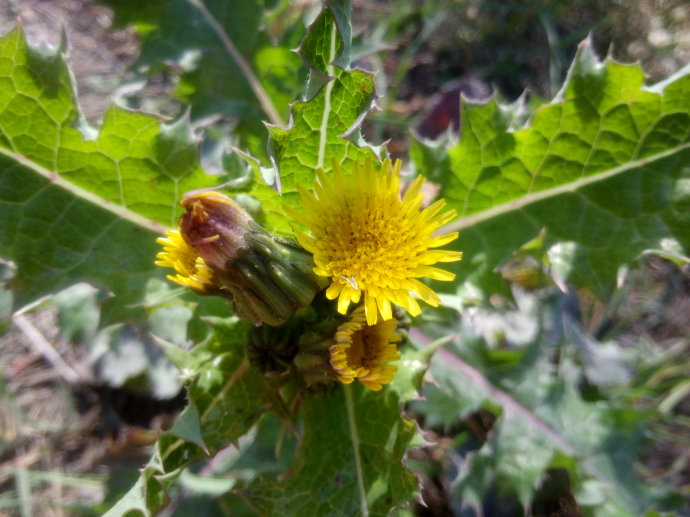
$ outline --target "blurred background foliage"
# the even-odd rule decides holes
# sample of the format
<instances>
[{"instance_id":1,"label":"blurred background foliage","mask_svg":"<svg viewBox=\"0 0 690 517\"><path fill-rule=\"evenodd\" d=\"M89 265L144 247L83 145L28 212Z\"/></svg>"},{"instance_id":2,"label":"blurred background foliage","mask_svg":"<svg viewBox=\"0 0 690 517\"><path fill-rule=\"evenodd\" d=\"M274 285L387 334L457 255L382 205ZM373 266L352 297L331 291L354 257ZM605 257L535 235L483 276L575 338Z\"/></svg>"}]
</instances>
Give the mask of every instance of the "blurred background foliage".
<instances>
[{"instance_id":1,"label":"blurred background foliage","mask_svg":"<svg viewBox=\"0 0 690 517\"><path fill-rule=\"evenodd\" d=\"M410 402L407 411L420 425L428 443L410 453L408 464L422 481L422 498L399 515L517 516L527 507L538 516L622 515L619 500L639 509L640 515L690 515L690 267L686 257L652 249L620 272L615 291L605 301L572 286L565 294L538 238L498 269L511 288L476 306L449 294L410 336L420 347L428 337L459 335L457 342L435 355L421 401ZM153 280L135 322L99 327L100 307L106 293L81 283L10 319L11 293L1 291L0 395L0 515L101 515L131 486L149 455L148 447L184 406L177 370L164 358L152 335L180 344L202 341L210 332L198 316L223 315L226 305L190 297L171 303L179 291ZM597 52L625 62L639 61L653 83L670 75L690 61L690 6L683 0L452 1L396 1L354 0L352 62L375 72L380 108L364 121L364 136L374 144L384 141L393 157L408 156L412 133L428 139L458 139L460 93L475 98L497 97L511 103L526 92L532 106L549 100L559 89L580 40L590 37ZM57 44L64 25L83 110L90 121L99 122L112 98L127 106L173 117L188 105L194 129L207 131L202 147L204 166L242 182L243 162L226 150L237 145L265 158L265 131L260 108L213 38L194 29L193 12L181 27L155 9L166 3L184 11L188 3L158 0L142 10L138 1L10 0L0 5L0 32L5 33L18 17L32 41ZM230 491L236 484L280 473L291 463L292 436L268 413L249 437L186 472L172 489L172 502L162 515L253 515L248 506ZM307 70L297 55L285 50L297 47L321 5L317 1L246 2L246 19L233 21L237 46L269 85L282 121L288 118L287 104L300 97ZM214 51L201 54L183 53L190 38ZM600 482L616 486L616 498L606 501ZM0 283L12 278L12 265L1 263ZM544 424L535 435L524 422ZM571 456L588 458L576 465Z\"/></svg>"}]
</instances>

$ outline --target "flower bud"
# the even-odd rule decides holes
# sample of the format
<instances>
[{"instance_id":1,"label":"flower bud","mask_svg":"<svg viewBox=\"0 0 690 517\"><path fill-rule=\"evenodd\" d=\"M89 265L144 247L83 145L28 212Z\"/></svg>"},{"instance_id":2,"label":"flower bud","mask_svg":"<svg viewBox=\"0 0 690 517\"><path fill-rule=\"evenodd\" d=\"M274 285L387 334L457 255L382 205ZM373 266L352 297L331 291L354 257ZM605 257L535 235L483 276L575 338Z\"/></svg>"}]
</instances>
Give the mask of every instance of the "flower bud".
<instances>
[{"instance_id":1,"label":"flower bud","mask_svg":"<svg viewBox=\"0 0 690 517\"><path fill-rule=\"evenodd\" d=\"M226 268L227 263L235 258L239 250L247 246L244 237L252 225L256 226L249 214L230 198L218 192L201 192L203 193L187 194L180 204L187 210L181 217L179 223L180 230L186 242L204 259L207 264L216 270L222 270Z\"/></svg>"},{"instance_id":2,"label":"flower bud","mask_svg":"<svg viewBox=\"0 0 690 517\"><path fill-rule=\"evenodd\" d=\"M311 330L301 335L298 344L298 351L293 360L293 363L308 386L328 382L334 382L338 380L335 372L330 364L330 354L329 349L333 344L333 336L338 324L328 326L323 324L319 330Z\"/></svg>"},{"instance_id":3,"label":"flower bud","mask_svg":"<svg viewBox=\"0 0 690 517\"><path fill-rule=\"evenodd\" d=\"M294 318L279 327L264 325L250 329L247 336L246 350L248 359L253 366L266 375L274 375L283 373L289 370L297 350L297 344L301 323Z\"/></svg>"},{"instance_id":4,"label":"flower bud","mask_svg":"<svg viewBox=\"0 0 690 517\"><path fill-rule=\"evenodd\" d=\"M309 305L317 292L323 289L327 283L313 272L314 265L311 255L294 241L272 235L256 223L249 214L230 198L218 192L188 193L181 203L186 210L179 220L180 233L185 242L204 262L213 274L214 283L224 296L232 299L237 313L257 325L264 323L276 326L282 324L299 309Z\"/></svg>"}]
</instances>

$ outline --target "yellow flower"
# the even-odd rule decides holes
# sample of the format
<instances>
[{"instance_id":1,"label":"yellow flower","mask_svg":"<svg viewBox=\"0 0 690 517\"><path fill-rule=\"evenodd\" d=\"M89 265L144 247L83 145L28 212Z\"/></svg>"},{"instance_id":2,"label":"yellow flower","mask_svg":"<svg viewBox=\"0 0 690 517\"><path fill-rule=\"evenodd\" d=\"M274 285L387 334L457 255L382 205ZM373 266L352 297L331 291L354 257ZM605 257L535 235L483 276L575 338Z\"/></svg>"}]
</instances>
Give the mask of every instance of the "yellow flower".
<instances>
[{"instance_id":1,"label":"yellow flower","mask_svg":"<svg viewBox=\"0 0 690 517\"><path fill-rule=\"evenodd\" d=\"M258 225L242 207L229 197L219 192L204 191L187 193L181 203L185 210L178 222L179 231L168 231L166 236L157 240L165 249L157 255L156 265L174 268L177 274L168 278L201 294L221 296L231 301L237 314L255 324L281 325L299 309L310 305L315 295L326 287L327 280L315 274L312 256L295 241L274 236Z\"/></svg>"},{"instance_id":2,"label":"yellow flower","mask_svg":"<svg viewBox=\"0 0 690 517\"><path fill-rule=\"evenodd\" d=\"M383 385L391 382L397 369L396 365L386 364L391 361L396 361L401 359L395 344L401 340L401 336L395 332L397 325L396 319L380 322L374 326L367 325L363 306L359 306L353 313L347 321L338 327L335 337L336 344L330 347L330 363L340 382L348 384L357 379L368 388L374 391L379 391Z\"/></svg>"},{"instance_id":3,"label":"yellow flower","mask_svg":"<svg viewBox=\"0 0 690 517\"><path fill-rule=\"evenodd\" d=\"M158 253L155 264L159 266L173 268L177 275L168 275L167 278L200 294L215 294L216 289L215 285L214 274L203 259L186 243L179 231L175 230L168 230L165 237L158 238L157 242L163 246L163 251Z\"/></svg>"},{"instance_id":4,"label":"yellow flower","mask_svg":"<svg viewBox=\"0 0 690 517\"><path fill-rule=\"evenodd\" d=\"M304 214L290 210L291 216L308 228L308 233L296 231L297 238L301 245L314 255L315 273L332 279L326 294L329 299L338 298L338 312L345 314L350 303L358 303L363 292L367 324L372 325L378 321L378 313L384 321L392 318L391 303L404 307L414 317L421 312L413 293L432 306L438 306L439 298L434 291L417 279L423 277L446 281L452 281L456 275L431 266L438 262L449 262L461 260L461 252L432 249L445 245L458 237L457 232L435 237L433 232L457 216L454 210L439 214L445 203L442 199L421 210L423 177L417 177L401 199L399 189L400 160L393 165L386 159L380 170L375 170L370 161L363 165L356 164L352 174L347 176L335 162L331 178L319 169L313 195L299 186Z\"/></svg>"}]
</instances>

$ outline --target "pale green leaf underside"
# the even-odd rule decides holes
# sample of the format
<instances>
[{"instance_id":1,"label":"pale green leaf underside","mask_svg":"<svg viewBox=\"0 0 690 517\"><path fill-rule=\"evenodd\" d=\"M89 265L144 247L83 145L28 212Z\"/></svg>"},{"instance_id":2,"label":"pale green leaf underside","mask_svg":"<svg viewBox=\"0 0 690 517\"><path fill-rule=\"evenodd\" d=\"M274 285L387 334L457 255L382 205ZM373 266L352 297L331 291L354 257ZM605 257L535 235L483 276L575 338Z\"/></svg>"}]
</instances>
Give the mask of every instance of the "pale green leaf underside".
<instances>
[{"instance_id":1,"label":"pale green leaf underside","mask_svg":"<svg viewBox=\"0 0 690 517\"><path fill-rule=\"evenodd\" d=\"M102 126L95 139L89 141L74 127L79 119L68 72L62 56L42 57L26 46L20 29L16 29L2 39L0 50L0 143L2 147L51 172L108 202L125 207L132 212L168 226L174 226L179 212L178 201L185 191L214 184L198 166L195 142L180 129L179 125L161 129L161 120L153 116L112 107L105 116Z\"/></svg>"},{"instance_id":2,"label":"pale green leaf underside","mask_svg":"<svg viewBox=\"0 0 690 517\"><path fill-rule=\"evenodd\" d=\"M685 71L658 92L643 87L644 76L638 66L597 61L586 43L580 49L561 94L554 102L537 110L527 128L510 131L511 112L492 101L486 104L463 103L462 138L458 145L448 150L447 170L442 194L461 216L448 230L461 230L461 237L454 245L465 252L465 258L456 269L461 278L485 273L506 260L513 252L542 229L547 227L547 245L566 243L568 279L603 296L612 288L618 266L635 258L643 249L658 247L663 239L673 238L690 251L689 211L690 199L690 78Z\"/></svg>"}]
</instances>

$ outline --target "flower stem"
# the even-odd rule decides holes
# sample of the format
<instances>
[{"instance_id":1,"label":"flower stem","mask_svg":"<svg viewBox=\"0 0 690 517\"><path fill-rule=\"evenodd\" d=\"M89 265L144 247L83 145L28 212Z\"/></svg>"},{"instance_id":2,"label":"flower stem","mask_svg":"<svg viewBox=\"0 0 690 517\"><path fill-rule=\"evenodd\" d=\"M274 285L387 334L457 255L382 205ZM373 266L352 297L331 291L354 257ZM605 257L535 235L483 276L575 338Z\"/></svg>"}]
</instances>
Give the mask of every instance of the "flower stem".
<instances>
[{"instance_id":1,"label":"flower stem","mask_svg":"<svg viewBox=\"0 0 690 517\"><path fill-rule=\"evenodd\" d=\"M366 490L364 484L364 479L360 454L360 445L356 423L352 390L352 384L343 384L350 434L354 451L355 463L357 478L358 489L360 494L361 508L362 517L368 517L369 513L368 507Z\"/></svg>"}]
</instances>

